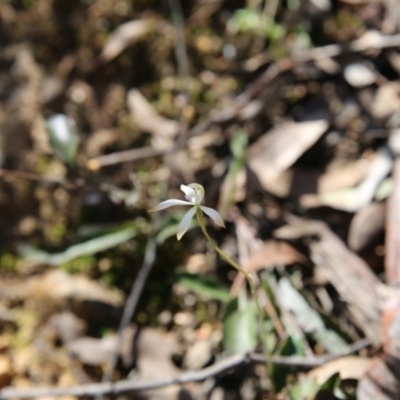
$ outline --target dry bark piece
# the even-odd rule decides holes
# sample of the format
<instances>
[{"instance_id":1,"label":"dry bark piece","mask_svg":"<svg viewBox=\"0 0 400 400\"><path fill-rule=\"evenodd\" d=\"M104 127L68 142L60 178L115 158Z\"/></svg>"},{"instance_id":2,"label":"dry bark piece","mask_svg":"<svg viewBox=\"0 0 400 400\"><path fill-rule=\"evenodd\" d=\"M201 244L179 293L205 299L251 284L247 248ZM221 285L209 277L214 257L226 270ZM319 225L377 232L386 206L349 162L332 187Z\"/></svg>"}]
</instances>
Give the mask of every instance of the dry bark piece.
<instances>
[{"instance_id":1,"label":"dry bark piece","mask_svg":"<svg viewBox=\"0 0 400 400\"><path fill-rule=\"evenodd\" d=\"M291 224L275 231L275 237L286 239L309 237L317 238L309 243L311 258L314 263L323 267L330 282L347 305L349 313L353 321L365 334L372 343L378 346L381 342L380 327L380 291L383 285L373 273L365 262L346 248L345 244L333 233L326 224L318 221L307 221L293 218Z\"/></svg>"},{"instance_id":2,"label":"dry bark piece","mask_svg":"<svg viewBox=\"0 0 400 400\"><path fill-rule=\"evenodd\" d=\"M386 355L398 360L400 363L400 348L399 344L400 332L400 292L398 289L394 289L394 290L388 298L383 307L382 326L383 350ZM400 364L399 369L400 371Z\"/></svg>"},{"instance_id":3,"label":"dry bark piece","mask_svg":"<svg viewBox=\"0 0 400 400\"><path fill-rule=\"evenodd\" d=\"M389 285L399 285L400 281L400 212L399 208L400 202L400 158L396 157L394 164L393 176L394 182L394 187L389 199L387 207L386 232L386 249L385 270L386 280Z\"/></svg>"},{"instance_id":4,"label":"dry bark piece","mask_svg":"<svg viewBox=\"0 0 400 400\"><path fill-rule=\"evenodd\" d=\"M393 372L383 360L376 358L372 362L370 367L366 374L360 381L357 390L357 400L397 400L399 391L398 382Z\"/></svg>"},{"instance_id":5,"label":"dry bark piece","mask_svg":"<svg viewBox=\"0 0 400 400\"><path fill-rule=\"evenodd\" d=\"M400 348L399 344L400 332L400 291L396 288L383 306L382 324L383 358L376 358L361 381L357 393L357 398L361 400L383 400L390 399L394 400L400 398Z\"/></svg>"}]
</instances>

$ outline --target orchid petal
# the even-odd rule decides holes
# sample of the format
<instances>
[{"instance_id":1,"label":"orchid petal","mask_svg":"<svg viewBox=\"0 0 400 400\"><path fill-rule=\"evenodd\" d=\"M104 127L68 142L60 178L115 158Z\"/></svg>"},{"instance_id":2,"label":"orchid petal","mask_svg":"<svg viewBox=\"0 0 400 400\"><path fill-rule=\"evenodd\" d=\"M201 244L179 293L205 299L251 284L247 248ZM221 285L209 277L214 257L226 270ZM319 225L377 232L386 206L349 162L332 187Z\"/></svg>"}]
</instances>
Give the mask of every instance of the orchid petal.
<instances>
[{"instance_id":1,"label":"orchid petal","mask_svg":"<svg viewBox=\"0 0 400 400\"><path fill-rule=\"evenodd\" d=\"M200 204L204 196L204 189L202 185L196 183L192 183L187 186L185 185L181 185L181 189L185 194L185 198L189 201L196 205Z\"/></svg>"},{"instance_id":2,"label":"orchid petal","mask_svg":"<svg viewBox=\"0 0 400 400\"><path fill-rule=\"evenodd\" d=\"M225 225L222 218L219 213L215 210L211 208L203 206L200 206L201 210L206 214L218 225L222 227L225 227Z\"/></svg>"},{"instance_id":3,"label":"orchid petal","mask_svg":"<svg viewBox=\"0 0 400 400\"><path fill-rule=\"evenodd\" d=\"M196 212L196 207L192 207L183 217L179 225L177 235L177 239L180 240L184 234L185 234L189 227L192 219L194 215Z\"/></svg>"},{"instance_id":4,"label":"orchid petal","mask_svg":"<svg viewBox=\"0 0 400 400\"><path fill-rule=\"evenodd\" d=\"M193 204L195 203L196 196L196 192L195 191L192 187L184 185L181 185L180 188L185 194L185 198Z\"/></svg>"},{"instance_id":5,"label":"orchid petal","mask_svg":"<svg viewBox=\"0 0 400 400\"><path fill-rule=\"evenodd\" d=\"M194 192L193 188L190 187L182 184L180 187L181 191L185 193L185 195L190 195L188 194L194 193Z\"/></svg>"},{"instance_id":6,"label":"orchid petal","mask_svg":"<svg viewBox=\"0 0 400 400\"><path fill-rule=\"evenodd\" d=\"M195 195L193 200L193 203L199 205L202 201L205 193L204 188L202 185L195 183L193 183L189 185L194 191Z\"/></svg>"},{"instance_id":7,"label":"orchid petal","mask_svg":"<svg viewBox=\"0 0 400 400\"><path fill-rule=\"evenodd\" d=\"M149 210L151 212L159 211L170 207L172 206L183 205L188 205L192 206L193 204L189 202L181 200L175 199L170 199L165 201L164 201L156 206Z\"/></svg>"}]
</instances>

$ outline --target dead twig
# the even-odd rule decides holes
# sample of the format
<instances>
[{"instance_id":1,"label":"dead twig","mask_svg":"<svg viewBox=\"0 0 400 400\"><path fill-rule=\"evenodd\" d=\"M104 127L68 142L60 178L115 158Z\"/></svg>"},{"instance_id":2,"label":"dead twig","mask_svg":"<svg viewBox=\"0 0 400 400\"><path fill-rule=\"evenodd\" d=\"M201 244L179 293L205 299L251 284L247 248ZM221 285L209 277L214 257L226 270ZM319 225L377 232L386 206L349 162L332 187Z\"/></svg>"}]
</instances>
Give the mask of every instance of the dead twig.
<instances>
[{"instance_id":1,"label":"dead twig","mask_svg":"<svg viewBox=\"0 0 400 400\"><path fill-rule=\"evenodd\" d=\"M41 182L41 183L56 184L73 187L82 186L85 184L84 180L81 178L72 181L64 177L60 176L54 176L42 175L29 172L22 171L16 170L0 169L0 178L4 178L6 177L31 180Z\"/></svg>"},{"instance_id":2,"label":"dead twig","mask_svg":"<svg viewBox=\"0 0 400 400\"><path fill-rule=\"evenodd\" d=\"M86 165L88 169L95 171L105 166L113 165L126 162L131 162L153 157L160 156L164 155L168 150L155 149L151 147L145 147L143 148L133 149L109 154L93 158L87 161Z\"/></svg>"},{"instance_id":3,"label":"dead twig","mask_svg":"<svg viewBox=\"0 0 400 400\"><path fill-rule=\"evenodd\" d=\"M22 399L42 397L51 397L68 395L80 397L85 396L96 396L108 394L116 394L156 389L172 385L180 385L192 382L202 381L221 374L227 371L246 363L265 363L265 359L264 355L256 353L246 353L232 356L224 359L211 366L198 371L194 371L186 372L176 377L169 378L145 382L138 382L134 380L123 380L113 383L102 383L82 385L70 387L24 388L5 388L0 391L0 399L5 400L17 398ZM319 366L325 363L358 351L370 345L370 343L366 338L355 343L348 347L347 351L334 355L327 355L310 358L304 357L280 357L274 356L271 361L276 365L294 366L306 368L311 368Z\"/></svg>"},{"instance_id":4,"label":"dead twig","mask_svg":"<svg viewBox=\"0 0 400 400\"><path fill-rule=\"evenodd\" d=\"M182 82L182 87L181 92L185 99L183 104L182 111L189 102L189 92L188 88L189 78L189 67L187 51L185 37L183 14L181 4L179 0L167 0L170 9L174 27L175 31L174 50L178 68L178 75ZM181 123L183 123L183 116L181 110Z\"/></svg>"},{"instance_id":5,"label":"dead twig","mask_svg":"<svg viewBox=\"0 0 400 400\"><path fill-rule=\"evenodd\" d=\"M118 342L116 348L109 364L103 375L102 382L110 382L118 360L118 356L120 351L123 333L126 328L129 324L136 310L138 302L148 277L151 271L155 261L157 245L155 237L152 235L148 237L143 263L132 286L128 299L125 306L118 331ZM153 222L153 227L154 225L157 217L154 217Z\"/></svg>"},{"instance_id":6,"label":"dead twig","mask_svg":"<svg viewBox=\"0 0 400 400\"><path fill-rule=\"evenodd\" d=\"M400 47L400 34L384 36L377 31L368 31L361 37L351 42L347 45L341 45L335 44L317 47L307 50L295 51L288 57L278 61L269 66L266 70L245 92L238 97L235 107L245 106L249 101L255 97L269 84L276 78L283 73L293 69L296 66L303 63L315 61L323 59L336 57L347 54L354 53L360 53L373 50L380 50L385 48Z\"/></svg>"}]
</instances>

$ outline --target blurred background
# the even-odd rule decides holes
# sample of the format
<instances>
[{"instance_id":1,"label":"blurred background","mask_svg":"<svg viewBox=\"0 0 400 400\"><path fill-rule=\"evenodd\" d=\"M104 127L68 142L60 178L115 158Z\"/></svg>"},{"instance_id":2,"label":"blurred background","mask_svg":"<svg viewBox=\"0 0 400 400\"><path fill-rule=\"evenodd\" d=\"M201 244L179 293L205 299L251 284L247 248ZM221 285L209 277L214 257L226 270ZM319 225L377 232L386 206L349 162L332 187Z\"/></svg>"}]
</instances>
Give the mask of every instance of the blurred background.
<instances>
[{"instance_id":1,"label":"blurred background","mask_svg":"<svg viewBox=\"0 0 400 400\"><path fill-rule=\"evenodd\" d=\"M213 251L195 220L181 242L176 239L176 230L185 210L178 207L152 214L147 211L166 198L185 199L179 185L198 182L206 189L204 204L217 209L227 223L224 230L209 222L208 231L221 248L254 276L265 315L266 343L275 358L271 376L260 359L245 359L220 373L211 371L208 379L132 394L116 394L117 398L170 399L270 399L274 387L279 399L398 399L397 314L400 303L399 212L400 165L397 156L400 149L400 6L392 0L0 0L0 387L13 386L17 391L0 390L0 398L19 398L19 389L41 386L64 387L107 381L152 382L207 368L233 356L261 350L255 311L245 280ZM67 393L61 398L74 399L79 397Z\"/></svg>"}]
</instances>

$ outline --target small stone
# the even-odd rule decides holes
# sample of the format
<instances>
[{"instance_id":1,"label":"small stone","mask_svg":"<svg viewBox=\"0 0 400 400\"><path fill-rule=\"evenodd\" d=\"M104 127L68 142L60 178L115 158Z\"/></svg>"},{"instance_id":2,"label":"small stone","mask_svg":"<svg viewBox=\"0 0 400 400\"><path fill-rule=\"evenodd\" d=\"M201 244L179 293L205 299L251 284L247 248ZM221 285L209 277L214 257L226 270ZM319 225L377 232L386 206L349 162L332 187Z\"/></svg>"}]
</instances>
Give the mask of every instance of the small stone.
<instances>
[{"instance_id":1,"label":"small stone","mask_svg":"<svg viewBox=\"0 0 400 400\"><path fill-rule=\"evenodd\" d=\"M197 370L202 368L207 365L210 361L212 356L212 345L211 341L207 340L199 340L194 343L191 347L189 347L184 358L184 366L188 369L193 370Z\"/></svg>"},{"instance_id":2,"label":"small stone","mask_svg":"<svg viewBox=\"0 0 400 400\"><path fill-rule=\"evenodd\" d=\"M376 75L374 71L370 67L363 63L353 63L348 65L344 69L344 76L347 83L354 87L359 88L365 87L375 83L376 79Z\"/></svg>"}]
</instances>

